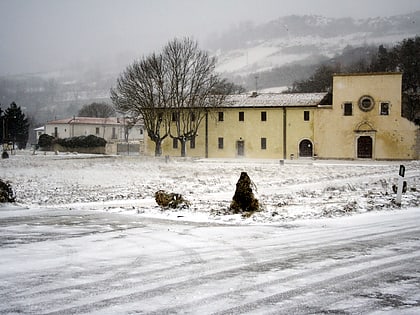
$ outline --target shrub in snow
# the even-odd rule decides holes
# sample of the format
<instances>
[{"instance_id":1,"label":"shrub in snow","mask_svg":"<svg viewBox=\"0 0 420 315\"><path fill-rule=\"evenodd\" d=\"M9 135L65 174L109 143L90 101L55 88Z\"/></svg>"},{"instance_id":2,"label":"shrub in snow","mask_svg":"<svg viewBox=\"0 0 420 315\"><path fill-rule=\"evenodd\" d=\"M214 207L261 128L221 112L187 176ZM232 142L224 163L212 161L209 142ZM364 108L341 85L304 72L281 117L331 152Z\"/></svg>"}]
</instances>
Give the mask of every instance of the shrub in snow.
<instances>
[{"instance_id":1,"label":"shrub in snow","mask_svg":"<svg viewBox=\"0 0 420 315\"><path fill-rule=\"evenodd\" d=\"M9 183L4 181L0 179L0 202L2 203L11 202L15 202L15 196L13 191Z\"/></svg>"},{"instance_id":2,"label":"shrub in snow","mask_svg":"<svg viewBox=\"0 0 420 315\"><path fill-rule=\"evenodd\" d=\"M238 181L236 185L236 189L231 203L230 208L234 213L241 213L246 212L251 214L254 212L259 210L260 208L258 200L254 196L252 189L253 184L250 178L246 172L242 172Z\"/></svg>"},{"instance_id":3,"label":"shrub in snow","mask_svg":"<svg viewBox=\"0 0 420 315\"><path fill-rule=\"evenodd\" d=\"M38 141L38 145L42 148L49 148L53 145L55 137L54 139L54 137L47 134L41 134Z\"/></svg>"},{"instance_id":4,"label":"shrub in snow","mask_svg":"<svg viewBox=\"0 0 420 315\"><path fill-rule=\"evenodd\" d=\"M80 148L99 147L104 147L106 144L106 140L102 138L94 136L95 135L89 135L87 136L81 136L62 139L56 139L55 142L63 147L70 148L75 148L82 147Z\"/></svg>"},{"instance_id":5,"label":"shrub in snow","mask_svg":"<svg viewBox=\"0 0 420 315\"><path fill-rule=\"evenodd\" d=\"M189 207L189 203L186 199L185 200L181 194L173 193L169 193L162 190L160 190L155 193L155 199L157 204L163 208L180 208Z\"/></svg>"}]
</instances>

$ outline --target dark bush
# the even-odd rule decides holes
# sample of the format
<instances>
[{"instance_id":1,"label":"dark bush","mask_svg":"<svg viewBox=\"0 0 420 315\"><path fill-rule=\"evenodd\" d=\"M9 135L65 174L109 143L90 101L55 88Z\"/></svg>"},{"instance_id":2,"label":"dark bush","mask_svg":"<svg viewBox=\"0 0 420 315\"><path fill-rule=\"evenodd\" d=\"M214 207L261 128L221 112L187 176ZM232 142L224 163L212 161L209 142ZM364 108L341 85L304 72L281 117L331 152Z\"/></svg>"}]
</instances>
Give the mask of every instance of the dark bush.
<instances>
[{"instance_id":1,"label":"dark bush","mask_svg":"<svg viewBox=\"0 0 420 315\"><path fill-rule=\"evenodd\" d=\"M13 191L9 183L4 181L0 179L0 203L13 202L15 202L15 196Z\"/></svg>"},{"instance_id":2,"label":"dark bush","mask_svg":"<svg viewBox=\"0 0 420 315\"><path fill-rule=\"evenodd\" d=\"M97 147L104 147L107 143L105 139L91 135L87 135L89 136L81 136L69 138L61 139L56 139L56 141L55 142L63 147L70 148L75 148L80 147L84 148Z\"/></svg>"},{"instance_id":3,"label":"dark bush","mask_svg":"<svg viewBox=\"0 0 420 315\"><path fill-rule=\"evenodd\" d=\"M41 134L38 141L38 145L42 148L51 147L54 142L54 137L47 134Z\"/></svg>"},{"instance_id":4,"label":"dark bush","mask_svg":"<svg viewBox=\"0 0 420 315\"><path fill-rule=\"evenodd\" d=\"M231 210L235 213L247 212L251 214L256 211L260 210L258 199L255 198L252 190L252 186L256 187L255 186L246 172L241 172L240 177L236 185L236 189L230 207Z\"/></svg>"}]
</instances>

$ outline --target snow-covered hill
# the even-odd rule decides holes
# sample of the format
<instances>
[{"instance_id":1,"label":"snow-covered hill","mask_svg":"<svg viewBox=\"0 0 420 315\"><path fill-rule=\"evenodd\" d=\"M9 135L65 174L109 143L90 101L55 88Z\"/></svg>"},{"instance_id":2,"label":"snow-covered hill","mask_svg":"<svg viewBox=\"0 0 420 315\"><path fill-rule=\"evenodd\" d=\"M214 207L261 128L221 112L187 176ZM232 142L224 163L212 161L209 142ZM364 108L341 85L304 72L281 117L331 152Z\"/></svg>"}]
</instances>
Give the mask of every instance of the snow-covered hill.
<instances>
[{"instance_id":1,"label":"snow-covered hill","mask_svg":"<svg viewBox=\"0 0 420 315\"><path fill-rule=\"evenodd\" d=\"M420 34L420 11L409 14L389 17L380 17L357 20L350 18L333 19L320 16L288 16L263 24L255 26L249 23L242 24L216 38L211 39L208 44L218 58L219 62L217 70L222 73L244 75L267 70L293 62L306 63L315 62L320 56L331 57L342 52L345 47L369 45L377 46L381 44L392 45L406 38L414 37Z\"/></svg>"}]
</instances>

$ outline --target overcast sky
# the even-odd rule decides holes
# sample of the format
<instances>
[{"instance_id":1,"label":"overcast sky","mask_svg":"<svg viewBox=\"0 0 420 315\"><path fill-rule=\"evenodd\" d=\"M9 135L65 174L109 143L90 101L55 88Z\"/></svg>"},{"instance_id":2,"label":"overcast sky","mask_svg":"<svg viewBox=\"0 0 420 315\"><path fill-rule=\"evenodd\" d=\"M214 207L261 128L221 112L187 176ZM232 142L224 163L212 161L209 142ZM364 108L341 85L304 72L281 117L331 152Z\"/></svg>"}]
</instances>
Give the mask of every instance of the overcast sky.
<instances>
[{"instance_id":1,"label":"overcast sky","mask_svg":"<svg viewBox=\"0 0 420 315\"><path fill-rule=\"evenodd\" d=\"M259 24L287 15L296 14L316 14L331 17L347 17L362 18L403 14L420 10L420 0L0 0L0 75L56 70L72 64L77 65L84 62L94 63L104 60L114 60L123 59L133 55L142 56L159 49L170 40L177 36L191 36L201 42L213 34L217 34L244 21L250 21Z\"/></svg>"}]
</instances>

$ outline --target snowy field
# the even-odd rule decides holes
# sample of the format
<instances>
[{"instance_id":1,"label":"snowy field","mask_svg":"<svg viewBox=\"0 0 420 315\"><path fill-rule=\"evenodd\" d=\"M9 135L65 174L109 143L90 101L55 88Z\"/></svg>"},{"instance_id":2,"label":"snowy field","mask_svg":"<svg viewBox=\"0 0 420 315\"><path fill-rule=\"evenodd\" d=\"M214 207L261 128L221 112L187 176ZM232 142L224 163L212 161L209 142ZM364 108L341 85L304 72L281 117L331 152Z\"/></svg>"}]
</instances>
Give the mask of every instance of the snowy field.
<instances>
[{"instance_id":1,"label":"snowy field","mask_svg":"<svg viewBox=\"0 0 420 315\"><path fill-rule=\"evenodd\" d=\"M169 160L134 157L104 157L68 154L31 155L27 152L20 152L9 159L0 160L0 178L9 181L16 192L17 205L0 205L0 314L331 314L420 314L420 161L405 162L408 191L403 195L401 208L395 205L392 185L396 184L400 162L294 160L281 165L276 160L208 160L174 159ZM239 174L246 170L256 187L256 195L264 209L248 218L227 213ZM162 210L155 203L153 195L159 189L183 194L192 204L188 209Z\"/></svg>"},{"instance_id":2,"label":"snowy field","mask_svg":"<svg viewBox=\"0 0 420 315\"><path fill-rule=\"evenodd\" d=\"M197 221L250 224L255 223L275 223L310 218L337 217L366 212L400 210L394 202L395 196L391 187L398 183L399 162L356 161L288 160L281 166L279 160L248 160L244 159L218 160L205 159L199 160L175 158L166 163L164 159L145 158L136 156L130 157L109 157L104 156L65 154L54 155L53 153L32 155L28 152L19 152L9 159L0 160L0 178L9 181L16 192L17 202L21 205L33 208L42 207L73 209L104 210L110 212L126 212L149 216ZM228 215L227 211L233 196L241 171L247 172L256 187L254 193L262 205L263 210L249 218L243 218L239 215ZM403 162L406 168L405 179L408 185L408 191L403 196L401 209L420 206L420 161ZM158 189L182 194L191 204L190 208L176 211L162 211L155 202L154 195Z\"/></svg>"}]
</instances>

